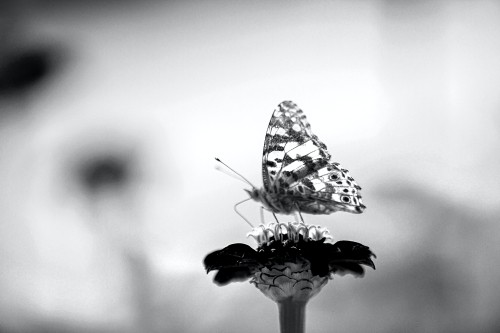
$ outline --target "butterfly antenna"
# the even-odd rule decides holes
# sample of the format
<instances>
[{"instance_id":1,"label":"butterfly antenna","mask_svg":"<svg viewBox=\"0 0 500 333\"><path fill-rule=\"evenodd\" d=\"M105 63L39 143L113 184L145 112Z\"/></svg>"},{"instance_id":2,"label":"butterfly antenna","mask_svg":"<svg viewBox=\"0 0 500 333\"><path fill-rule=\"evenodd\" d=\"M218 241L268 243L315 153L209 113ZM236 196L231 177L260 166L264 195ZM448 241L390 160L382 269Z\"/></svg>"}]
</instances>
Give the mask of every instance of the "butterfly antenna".
<instances>
[{"instance_id":1,"label":"butterfly antenna","mask_svg":"<svg viewBox=\"0 0 500 333\"><path fill-rule=\"evenodd\" d=\"M252 188L256 188L250 181L223 162L218 158L215 158L216 161L220 163L224 166L231 171L232 171L233 175L230 174L218 168L216 169L227 174L235 178L245 182L251 186ZM237 177L233 176L235 175L239 177Z\"/></svg>"},{"instance_id":2,"label":"butterfly antenna","mask_svg":"<svg viewBox=\"0 0 500 333\"><path fill-rule=\"evenodd\" d=\"M237 210L237 206L249 200L251 200L251 198L247 198L247 199L241 201L235 204L233 208L236 213L241 217L253 228L255 228L254 227L248 219L243 216L243 214L242 214Z\"/></svg>"},{"instance_id":3,"label":"butterfly antenna","mask_svg":"<svg viewBox=\"0 0 500 333\"><path fill-rule=\"evenodd\" d=\"M242 181L246 183L244 180L237 176L232 172L227 171L226 169L221 167L218 165L214 168L219 171L231 177L240 181Z\"/></svg>"}]
</instances>

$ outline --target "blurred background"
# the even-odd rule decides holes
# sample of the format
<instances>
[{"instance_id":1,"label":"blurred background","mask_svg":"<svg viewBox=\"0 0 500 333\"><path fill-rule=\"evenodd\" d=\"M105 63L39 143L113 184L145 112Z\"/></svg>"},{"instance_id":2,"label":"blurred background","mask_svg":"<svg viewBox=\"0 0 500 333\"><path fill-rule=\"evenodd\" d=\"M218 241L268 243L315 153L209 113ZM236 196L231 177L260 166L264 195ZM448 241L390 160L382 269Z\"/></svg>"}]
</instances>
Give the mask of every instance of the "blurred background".
<instances>
[{"instance_id":1,"label":"blurred background","mask_svg":"<svg viewBox=\"0 0 500 333\"><path fill-rule=\"evenodd\" d=\"M377 255L375 271L369 269L364 278L336 277L308 304L307 332L500 332L499 214L500 210L500 4L496 1L277 1L256 3L241 1L96 1L28 0L0 2L0 332L278 332L277 306L246 281L218 288L205 273L201 262L206 254L234 242L254 243L244 237L250 228L232 211L232 205L248 196L241 189L249 187L215 170L216 156L260 186L263 137L273 110L282 100L293 100L305 111L315 133L326 143L335 161L346 167L361 186L367 210L361 215L338 213L327 216L306 216L306 222L328 226L335 240L353 240L369 246ZM252 201L240 206L246 217L259 224L259 204Z\"/></svg>"}]
</instances>

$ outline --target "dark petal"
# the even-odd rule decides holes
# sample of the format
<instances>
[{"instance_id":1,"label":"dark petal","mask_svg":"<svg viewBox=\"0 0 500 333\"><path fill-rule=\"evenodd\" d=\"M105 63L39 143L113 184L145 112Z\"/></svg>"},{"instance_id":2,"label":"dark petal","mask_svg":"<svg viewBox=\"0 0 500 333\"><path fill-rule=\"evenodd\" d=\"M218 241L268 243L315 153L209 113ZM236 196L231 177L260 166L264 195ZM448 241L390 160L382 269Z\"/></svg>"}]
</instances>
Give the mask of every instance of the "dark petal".
<instances>
[{"instance_id":1,"label":"dark petal","mask_svg":"<svg viewBox=\"0 0 500 333\"><path fill-rule=\"evenodd\" d=\"M325 239L317 241L313 241L303 242L301 248L301 252L302 256L310 262L311 272L314 276L315 275L322 277L329 275L330 271L329 263L330 261L329 250L328 252L329 247L324 243Z\"/></svg>"},{"instance_id":2,"label":"dark petal","mask_svg":"<svg viewBox=\"0 0 500 333\"><path fill-rule=\"evenodd\" d=\"M350 273L356 276L364 276L364 270L361 265L365 265L375 269L375 266L371 258L375 256L368 247L358 243L350 241L340 241L332 245L328 244L328 245L329 265L333 273L342 274Z\"/></svg>"},{"instance_id":3,"label":"dark petal","mask_svg":"<svg viewBox=\"0 0 500 333\"><path fill-rule=\"evenodd\" d=\"M355 276L361 277L364 276L364 270L362 266L356 263L350 262L342 262L338 263L332 264L330 268L332 273L338 274L340 275L351 274Z\"/></svg>"},{"instance_id":4,"label":"dark petal","mask_svg":"<svg viewBox=\"0 0 500 333\"><path fill-rule=\"evenodd\" d=\"M259 254L248 245L238 243L236 244L232 244L221 250L214 251L206 256L204 260L204 265L207 272L214 270L220 270L230 268L253 268L260 265Z\"/></svg>"},{"instance_id":5,"label":"dark petal","mask_svg":"<svg viewBox=\"0 0 500 333\"><path fill-rule=\"evenodd\" d=\"M310 261L310 265L311 273L318 276L323 277L329 275L330 271L330 266L329 268L328 262L326 262L322 260L313 260L315 261Z\"/></svg>"},{"instance_id":6,"label":"dark petal","mask_svg":"<svg viewBox=\"0 0 500 333\"><path fill-rule=\"evenodd\" d=\"M359 265L365 265L375 269L374 262L370 259L374 255L369 248L359 243L348 241L340 241L334 244L324 243L324 239L320 241L309 241L301 244L301 255L310 262L312 274L322 277L332 273L343 274L350 273L359 276L363 276L365 270Z\"/></svg>"},{"instance_id":7,"label":"dark petal","mask_svg":"<svg viewBox=\"0 0 500 333\"><path fill-rule=\"evenodd\" d=\"M330 259L337 260L344 260L366 265L375 269L375 265L371 259L372 255L375 259L377 257L368 247L356 242L348 241L340 241L333 244L334 250L334 254Z\"/></svg>"},{"instance_id":8,"label":"dark petal","mask_svg":"<svg viewBox=\"0 0 500 333\"><path fill-rule=\"evenodd\" d=\"M218 285L222 286L227 284L233 282L243 281L249 278L253 275L253 270L247 267L232 267L228 268L224 268L220 269L214 278L214 282Z\"/></svg>"}]
</instances>

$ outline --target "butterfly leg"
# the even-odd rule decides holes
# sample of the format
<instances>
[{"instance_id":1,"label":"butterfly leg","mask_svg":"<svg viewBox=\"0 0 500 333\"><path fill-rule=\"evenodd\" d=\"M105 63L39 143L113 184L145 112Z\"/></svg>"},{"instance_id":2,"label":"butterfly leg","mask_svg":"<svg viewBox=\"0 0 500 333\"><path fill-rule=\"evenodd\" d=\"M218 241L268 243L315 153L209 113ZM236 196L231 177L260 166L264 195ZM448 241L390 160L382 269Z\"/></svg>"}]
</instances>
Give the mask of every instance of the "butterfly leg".
<instances>
[{"instance_id":1,"label":"butterfly leg","mask_svg":"<svg viewBox=\"0 0 500 333\"><path fill-rule=\"evenodd\" d=\"M237 206L246 201L250 200L250 198L249 198L237 203L233 206L234 211L241 217L253 228L255 228L254 227L249 220L238 211Z\"/></svg>"},{"instance_id":2,"label":"butterfly leg","mask_svg":"<svg viewBox=\"0 0 500 333\"><path fill-rule=\"evenodd\" d=\"M260 208L261 223L264 225L265 225L264 214L264 209L265 209L262 205ZM276 215L272 210L271 212L277 223L279 223L279 221L276 216Z\"/></svg>"},{"instance_id":3,"label":"butterfly leg","mask_svg":"<svg viewBox=\"0 0 500 333\"><path fill-rule=\"evenodd\" d=\"M304 221L301 214L299 213L301 212L296 211L294 214L296 224L297 223L304 223Z\"/></svg>"},{"instance_id":4,"label":"butterfly leg","mask_svg":"<svg viewBox=\"0 0 500 333\"><path fill-rule=\"evenodd\" d=\"M300 211L300 209L297 203L295 203L297 210L295 212L295 217L297 222L299 222L299 218L301 223L304 223L304 220Z\"/></svg>"},{"instance_id":5,"label":"butterfly leg","mask_svg":"<svg viewBox=\"0 0 500 333\"><path fill-rule=\"evenodd\" d=\"M276 215L273 211L272 213L277 223L279 223L279 220L278 220Z\"/></svg>"}]
</instances>

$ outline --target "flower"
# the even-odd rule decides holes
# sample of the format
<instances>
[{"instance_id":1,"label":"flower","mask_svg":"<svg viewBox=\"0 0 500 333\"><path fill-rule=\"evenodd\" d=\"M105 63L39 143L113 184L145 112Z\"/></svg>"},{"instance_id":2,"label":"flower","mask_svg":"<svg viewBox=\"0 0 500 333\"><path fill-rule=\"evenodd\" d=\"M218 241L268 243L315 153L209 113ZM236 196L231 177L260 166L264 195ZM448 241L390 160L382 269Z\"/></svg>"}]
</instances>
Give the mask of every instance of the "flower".
<instances>
[{"instance_id":1,"label":"flower","mask_svg":"<svg viewBox=\"0 0 500 333\"><path fill-rule=\"evenodd\" d=\"M218 271L213 281L219 285L225 285L232 282L250 279L253 284L268 297L278 303L287 302L296 302L305 303L319 292L336 273L340 275L349 274L360 277L364 275L363 265L376 269L371 257L376 257L367 246L351 241L339 241L333 244L331 242L332 238L328 230L319 226L309 225L302 223L272 223L266 226L262 225L254 229L247 235L254 238L258 244L257 250L252 249L249 245L238 243L229 245L223 249L212 252L205 257L204 263L207 273L214 270Z\"/></svg>"}]
</instances>

